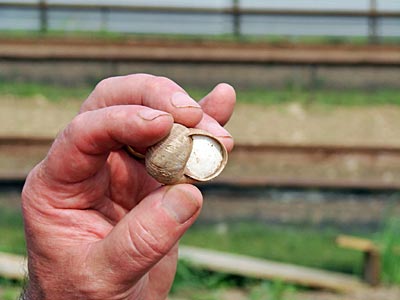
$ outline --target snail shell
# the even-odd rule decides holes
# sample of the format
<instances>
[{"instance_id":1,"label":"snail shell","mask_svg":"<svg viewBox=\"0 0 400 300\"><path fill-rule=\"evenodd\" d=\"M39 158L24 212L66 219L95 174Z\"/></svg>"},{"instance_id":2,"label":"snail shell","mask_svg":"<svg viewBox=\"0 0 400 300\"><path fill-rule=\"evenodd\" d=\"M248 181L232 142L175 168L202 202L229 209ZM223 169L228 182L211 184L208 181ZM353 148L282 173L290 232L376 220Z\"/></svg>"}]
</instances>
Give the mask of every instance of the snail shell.
<instances>
[{"instance_id":1,"label":"snail shell","mask_svg":"<svg viewBox=\"0 0 400 300\"><path fill-rule=\"evenodd\" d=\"M225 167L228 157L227 151L224 145L215 137L206 131L198 129L191 129L179 124L174 124L169 135L164 139L147 150L145 157L145 164L148 173L158 181L163 184L192 183L198 181L207 181L219 175Z\"/></svg>"}]
</instances>

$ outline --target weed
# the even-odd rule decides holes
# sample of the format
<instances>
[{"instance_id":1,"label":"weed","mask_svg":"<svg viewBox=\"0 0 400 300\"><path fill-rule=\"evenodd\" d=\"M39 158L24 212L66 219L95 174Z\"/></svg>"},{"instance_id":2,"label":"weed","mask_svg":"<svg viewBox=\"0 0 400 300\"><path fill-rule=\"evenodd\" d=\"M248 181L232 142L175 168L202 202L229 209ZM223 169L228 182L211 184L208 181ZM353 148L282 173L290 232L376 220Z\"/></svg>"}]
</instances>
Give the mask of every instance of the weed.
<instances>
[{"instance_id":1,"label":"weed","mask_svg":"<svg viewBox=\"0 0 400 300\"><path fill-rule=\"evenodd\" d=\"M19 296L21 292L21 289L16 287L8 287L6 288L5 288L1 296L0 300L16 300Z\"/></svg>"},{"instance_id":2,"label":"weed","mask_svg":"<svg viewBox=\"0 0 400 300\"><path fill-rule=\"evenodd\" d=\"M400 218L390 218L386 223L384 230L381 236L382 252L382 278L385 282L393 284L400 284L400 239L399 235L400 229Z\"/></svg>"},{"instance_id":3,"label":"weed","mask_svg":"<svg viewBox=\"0 0 400 300\"><path fill-rule=\"evenodd\" d=\"M249 296L249 300L295 300L295 291L296 291L295 287L278 280L279 281L274 281L270 282L264 281L252 289Z\"/></svg>"},{"instance_id":4,"label":"weed","mask_svg":"<svg viewBox=\"0 0 400 300\"><path fill-rule=\"evenodd\" d=\"M23 283L19 281L5 279L0 277L0 300L16 300L20 294L21 292Z\"/></svg>"},{"instance_id":5,"label":"weed","mask_svg":"<svg viewBox=\"0 0 400 300\"><path fill-rule=\"evenodd\" d=\"M248 282L252 282L251 280L238 276L222 273L209 271L198 268L189 262L182 260L179 261L172 291L174 292L180 289L193 288L199 288L209 290L217 290L222 288L235 287L247 285Z\"/></svg>"}]
</instances>

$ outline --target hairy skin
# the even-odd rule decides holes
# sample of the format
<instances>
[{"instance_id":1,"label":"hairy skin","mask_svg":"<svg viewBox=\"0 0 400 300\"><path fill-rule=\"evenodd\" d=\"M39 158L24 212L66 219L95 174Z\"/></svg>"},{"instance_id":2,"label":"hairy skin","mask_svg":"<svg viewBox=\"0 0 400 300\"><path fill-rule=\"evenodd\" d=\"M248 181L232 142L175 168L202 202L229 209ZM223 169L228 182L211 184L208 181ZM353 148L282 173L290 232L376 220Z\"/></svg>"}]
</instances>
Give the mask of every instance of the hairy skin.
<instances>
[{"instance_id":1,"label":"hairy skin","mask_svg":"<svg viewBox=\"0 0 400 300\"><path fill-rule=\"evenodd\" d=\"M169 79L143 74L136 74L127 76L110 78L100 82L82 106L81 111L55 140L46 158L30 172L22 193L22 202L28 253L29 282L22 299L37 300L56 299L111 299L160 300L167 298L176 270L179 239L198 217L202 204L202 195L196 187L186 184L171 186L162 186L147 174L142 164L132 159L122 148L127 144L141 151L165 137L175 122L206 130L219 137L229 151L233 146L233 141L229 133L222 127L231 117L235 101L235 92L229 85L220 84L199 103L191 99L183 89Z\"/></svg>"}]
</instances>

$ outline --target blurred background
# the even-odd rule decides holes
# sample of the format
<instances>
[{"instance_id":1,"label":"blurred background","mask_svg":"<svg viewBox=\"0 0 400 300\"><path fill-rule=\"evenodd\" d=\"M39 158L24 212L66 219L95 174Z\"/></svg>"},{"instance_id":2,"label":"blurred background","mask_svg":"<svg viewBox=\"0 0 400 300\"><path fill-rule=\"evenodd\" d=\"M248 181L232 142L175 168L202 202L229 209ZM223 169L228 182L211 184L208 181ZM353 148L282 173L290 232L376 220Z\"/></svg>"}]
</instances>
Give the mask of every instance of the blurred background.
<instances>
[{"instance_id":1,"label":"blurred background","mask_svg":"<svg viewBox=\"0 0 400 300\"><path fill-rule=\"evenodd\" d=\"M100 80L107 77L140 72L169 77L181 85L196 99L201 100L218 82L228 82L236 88L238 100L236 110L227 127L235 138L236 146L222 175L212 182L199 186L205 196L205 205L199 220L182 239L181 259L170 299L177 300L249 299L254 300L333 299L400 299L400 181L400 0L317 1L313 0L227 0L194 2L186 0L120 1L0 0L0 300L16 299L23 283L23 259L25 248L20 207L20 192L28 171L44 157L55 136L76 114L81 103Z\"/></svg>"}]
</instances>

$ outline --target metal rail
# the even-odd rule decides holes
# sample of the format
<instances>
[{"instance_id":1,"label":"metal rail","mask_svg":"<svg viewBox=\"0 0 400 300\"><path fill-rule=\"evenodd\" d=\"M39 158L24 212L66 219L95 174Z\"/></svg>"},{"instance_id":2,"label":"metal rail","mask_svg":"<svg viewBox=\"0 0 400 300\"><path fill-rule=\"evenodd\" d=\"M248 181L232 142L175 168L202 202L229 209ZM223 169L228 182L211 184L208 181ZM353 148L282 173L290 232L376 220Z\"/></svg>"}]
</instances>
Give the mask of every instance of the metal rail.
<instances>
[{"instance_id":1,"label":"metal rail","mask_svg":"<svg viewBox=\"0 0 400 300\"><path fill-rule=\"evenodd\" d=\"M299 16L307 16L316 17L320 16L343 17L400 17L400 12L394 11L387 11L367 10L363 11L339 10L319 10L295 9L268 9L262 8L258 9L246 8L242 8L235 6L223 8L191 7L167 6L148 6L126 5L99 4L57 3L40 2L36 3L33 3L11 2L0 2L0 7L13 7L17 8L46 9L71 10L105 10L128 11L140 12L169 13L202 14L227 14L231 15L235 14L246 15L276 15Z\"/></svg>"},{"instance_id":2,"label":"metal rail","mask_svg":"<svg viewBox=\"0 0 400 300\"><path fill-rule=\"evenodd\" d=\"M305 9L301 10L285 9L266 9L262 8L256 9L240 7L238 0L232 0L232 5L229 7L216 8L200 7L159 6L116 5L115 4L53 3L49 3L45 0L41 0L36 3L24 3L9 1L0 3L0 8L37 9L40 15L40 32L48 32L48 11L53 10L79 10L100 11L104 16L111 11L122 11L146 13L185 14L223 14L232 16L232 34L238 37L242 36L241 29L241 16L288 16L311 17L355 17L368 19L369 37L370 42L374 43L378 42L378 20L381 18L400 18L400 11L387 11L377 10L375 0L370 0L370 9L361 11L344 10L315 10ZM104 21L108 17L102 17Z\"/></svg>"}]
</instances>

